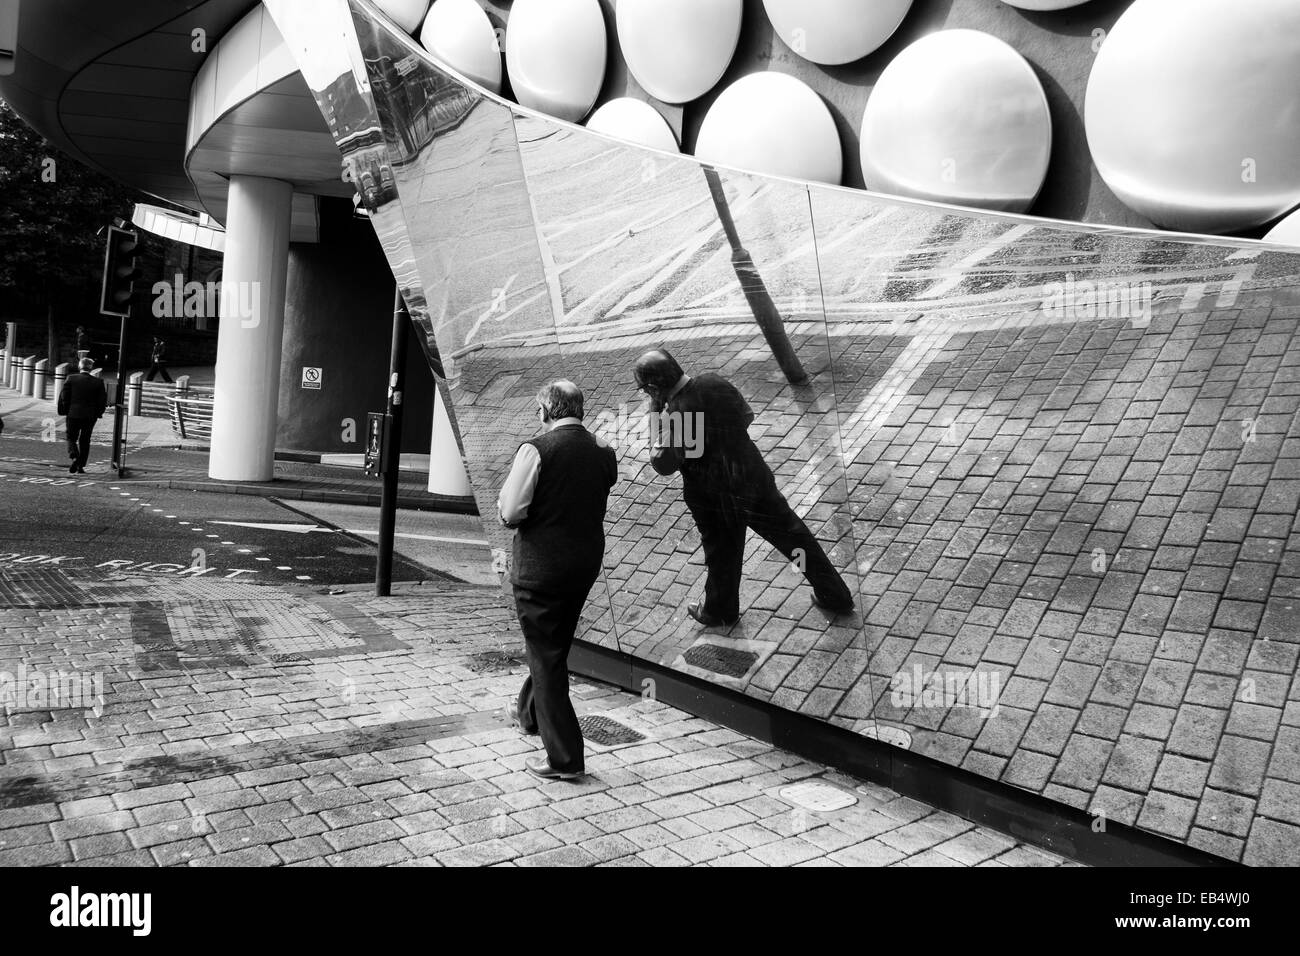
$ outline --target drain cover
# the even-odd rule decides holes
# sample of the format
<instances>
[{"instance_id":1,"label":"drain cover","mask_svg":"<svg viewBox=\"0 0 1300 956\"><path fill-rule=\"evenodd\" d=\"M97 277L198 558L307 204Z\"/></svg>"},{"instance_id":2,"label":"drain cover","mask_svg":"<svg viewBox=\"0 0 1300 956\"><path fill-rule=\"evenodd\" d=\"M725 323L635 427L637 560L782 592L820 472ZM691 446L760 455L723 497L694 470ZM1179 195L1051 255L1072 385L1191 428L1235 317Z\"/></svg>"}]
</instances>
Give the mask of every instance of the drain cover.
<instances>
[{"instance_id":1,"label":"drain cover","mask_svg":"<svg viewBox=\"0 0 1300 956\"><path fill-rule=\"evenodd\" d=\"M885 725L869 727L861 731L863 736L905 749L910 749L912 740L910 734L902 728Z\"/></svg>"},{"instance_id":2,"label":"drain cover","mask_svg":"<svg viewBox=\"0 0 1300 956\"><path fill-rule=\"evenodd\" d=\"M606 716L597 714L590 714L578 718L583 737L600 746L635 743L645 739L644 735Z\"/></svg>"},{"instance_id":3,"label":"drain cover","mask_svg":"<svg viewBox=\"0 0 1300 956\"><path fill-rule=\"evenodd\" d=\"M728 677L739 678L748 672L758 658L757 653L708 643L701 643L693 646L686 651L683 658L686 663L694 667Z\"/></svg>"},{"instance_id":4,"label":"drain cover","mask_svg":"<svg viewBox=\"0 0 1300 956\"><path fill-rule=\"evenodd\" d=\"M805 781L782 788L778 791L781 798L798 807L815 812L830 812L846 808L857 803L857 797L837 787L818 782Z\"/></svg>"}]
</instances>

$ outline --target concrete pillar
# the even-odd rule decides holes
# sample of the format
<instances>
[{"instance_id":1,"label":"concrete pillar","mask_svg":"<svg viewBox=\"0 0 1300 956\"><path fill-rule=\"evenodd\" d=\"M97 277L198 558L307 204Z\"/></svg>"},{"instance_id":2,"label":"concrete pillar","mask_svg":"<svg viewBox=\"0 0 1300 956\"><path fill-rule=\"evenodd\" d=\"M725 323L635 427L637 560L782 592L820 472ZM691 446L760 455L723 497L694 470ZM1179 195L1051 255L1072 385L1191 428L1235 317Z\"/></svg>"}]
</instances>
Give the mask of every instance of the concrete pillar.
<instances>
[{"instance_id":1,"label":"concrete pillar","mask_svg":"<svg viewBox=\"0 0 1300 956\"><path fill-rule=\"evenodd\" d=\"M223 272L209 475L212 479L234 481L264 481L273 479L279 381L291 218L292 185L278 180L235 175L230 180Z\"/></svg>"},{"instance_id":2,"label":"concrete pillar","mask_svg":"<svg viewBox=\"0 0 1300 956\"><path fill-rule=\"evenodd\" d=\"M434 395L434 411L430 455L428 491L432 493L453 496L472 496L472 489L465 470L463 460L440 391L435 386Z\"/></svg>"}]
</instances>

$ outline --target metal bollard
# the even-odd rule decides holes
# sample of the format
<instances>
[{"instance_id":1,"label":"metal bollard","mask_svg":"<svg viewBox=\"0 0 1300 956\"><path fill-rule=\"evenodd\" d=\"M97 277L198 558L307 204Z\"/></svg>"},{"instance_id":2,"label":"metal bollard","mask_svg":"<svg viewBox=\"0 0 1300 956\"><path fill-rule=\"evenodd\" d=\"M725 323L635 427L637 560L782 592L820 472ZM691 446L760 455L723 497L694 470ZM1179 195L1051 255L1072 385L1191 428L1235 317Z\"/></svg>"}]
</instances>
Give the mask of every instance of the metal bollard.
<instances>
[{"instance_id":1,"label":"metal bollard","mask_svg":"<svg viewBox=\"0 0 1300 956\"><path fill-rule=\"evenodd\" d=\"M135 372L130 375L128 380L127 403L127 415L139 417L141 413L144 372Z\"/></svg>"},{"instance_id":2,"label":"metal bollard","mask_svg":"<svg viewBox=\"0 0 1300 956\"><path fill-rule=\"evenodd\" d=\"M49 380L49 359L40 359L35 366L34 391L34 397L42 401L47 399L47 387Z\"/></svg>"},{"instance_id":3,"label":"metal bollard","mask_svg":"<svg viewBox=\"0 0 1300 956\"><path fill-rule=\"evenodd\" d=\"M19 383L21 394L29 397L34 395L34 384L36 356L30 356L22 360Z\"/></svg>"},{"instance_id":4,"label":"metal bollard","mask_svg":"<svg viewBox=\"0 0 1300 956\"><path fill-rule=\"evenodd\" d=\"M69 363L61 363L56 366L53 375L53 394L52 398L57 401L68 375Z\"/></svg>"}]
</instances>

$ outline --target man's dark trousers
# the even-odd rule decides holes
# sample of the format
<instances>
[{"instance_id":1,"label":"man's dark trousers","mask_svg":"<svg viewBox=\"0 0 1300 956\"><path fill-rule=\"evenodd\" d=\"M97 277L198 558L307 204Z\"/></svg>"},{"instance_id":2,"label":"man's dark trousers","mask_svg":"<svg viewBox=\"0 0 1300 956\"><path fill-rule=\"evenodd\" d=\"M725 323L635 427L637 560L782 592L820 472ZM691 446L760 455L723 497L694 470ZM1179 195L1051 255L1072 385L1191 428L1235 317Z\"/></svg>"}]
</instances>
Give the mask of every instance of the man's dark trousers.
<instances>
[{"instance_id":1,"label":"man's dark trousers","mask_svg":"<svg viewBox=\"0 0 1300 956\"><path fill-rule=\"evenodd\" d=\"M569 676L567 661L584 604L592 586L592 581L584 588L566 593L550 593L514 586L517 613L525 639L526 653L530 674L518 694L517 711L521 727L527 733L540 733L551 767L562 772L584 772L584 747L582 733L569 694Z\"/></svg>"},{"instance_id":2,"label":"man's dark trousers","mask_svg":"<svg viewBox=\"0 0 1300 956\"><path fill-rule=\"evenodd\" d=\"M749 489L703 491L686 484L684 497L699 530L707 570L704 611L729 622L740 616L739 593L742 579L746 531L751 528L789 560L799 566L820 600L834 607L852 602L852 593L813 534L793 510L773 482L765 482L760 479Z\"/></svg>"},{"instance_id":3,"label":"man's dark trousers","mask_svg":"<svg viewBox=\"0 0 1300 956\"><path fill-rule=\"evenodd\" d=\"M809 529L789 505L776 484L775 477L746 431L755 416L738 390L716 373L705 373L689 381L667 404L669 410L680 414L682 422L693 416L704 425L704 435L697 459L682 453L675 463L683 478L683 496L700 532L707 571L703 612L729 622L740 616L739 593L742 577L746 530L750 527L802 570L819 601L836 608L850 605L854 596ZM675 469L655 467L662 475Z\"/></svg>"},{"instance_id":4,"label":"man's dark trousers","mask_svg":"<svg viewBox=\"0 0 1300 956\"><path fill-rule=\"evenodd\" d=\"M96 418L67 416L66 421L66 430L69 454L74 466L79 469L83 468L88 460L92 430L96 422Z\"/></svg>"},{"instance_id":5,"label":"man's dark trousers","mask_svg":"<svg viewBox=\"0 0 1300 956\"><path fill-rule=\"evenodd\" d=\"M169 373L168 369L161 363L155 361L151 366L146 376L146 381L152 382L157 374L161 374L165 383L173 384L173 380Z\"/></svg>"}]
</instances>

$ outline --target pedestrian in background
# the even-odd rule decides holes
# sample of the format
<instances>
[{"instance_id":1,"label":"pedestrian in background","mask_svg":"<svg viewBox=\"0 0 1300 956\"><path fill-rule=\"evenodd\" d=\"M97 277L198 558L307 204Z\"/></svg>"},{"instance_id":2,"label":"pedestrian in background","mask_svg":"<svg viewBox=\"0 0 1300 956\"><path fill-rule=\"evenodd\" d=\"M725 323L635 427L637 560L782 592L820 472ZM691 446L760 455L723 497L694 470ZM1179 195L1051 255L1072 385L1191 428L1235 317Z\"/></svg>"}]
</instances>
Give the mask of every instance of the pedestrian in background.
<instances>
[{"instance_id":1,"label":"pedestrian in background","mask_svg":"<svg viewBox=\"0 0 1300 956\"><path fill-rule=\"evenodd\" d=\"M88 334L83 326L76 326L76 343L77 357L78 361L88 357L91 346L91 342Z\"/></svg>"},{"instance_id":2,"label":"pedestrian in background","mask_svg":"<svg viewBox=\"0 0 1300 956\"><path fill-rule=\"evenodd\" d=\"M107 406L107 390L102 380L89 374L95 365L90 358L82 358L79 363L79 371L69 376L58 398L57 408L58 414L66 416L66 431L69 455L72 462L69 473L84 473L89 454L91 434L95 424L102 416Z\"/></svg>"},{"instance_id":3,"label":"pedestrian in background","mask_svg":"<svg viewBox=\"0 0 1300 956\"><path fill-rule=\"evenodd\" d=\"M585 770L582 732L569 695L567 659L586 598L601 573L604 551L604 521L609 493L618 478L615 450L592 435L583 425L583 393L573 382L558 380L545 384L536 396L538 420L547 428L545 434L521 445L498 498L501 523L515 530L511 574L518 618L524 635L529 673L510 716L525 733L540 733L547 756L526 760L527 771L543 779L577 779Z\"/></svg>"},{"instance_id":4,"label":"pedestrian in background","mask_svg":"<svg viewBox=\"0 0 1300 956\"><path fill-rule=\"evenodd\" d=\"M153 340L153 346L151 356L151 366L146 377L146 381L153 381L156 374L160 373L165 383L172 384L173 380L164 364L165 352L165 343L163 339L155 336Z\"/></svg>"}]
</instances>

